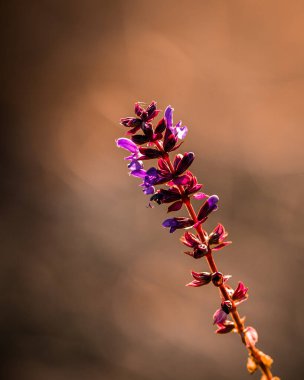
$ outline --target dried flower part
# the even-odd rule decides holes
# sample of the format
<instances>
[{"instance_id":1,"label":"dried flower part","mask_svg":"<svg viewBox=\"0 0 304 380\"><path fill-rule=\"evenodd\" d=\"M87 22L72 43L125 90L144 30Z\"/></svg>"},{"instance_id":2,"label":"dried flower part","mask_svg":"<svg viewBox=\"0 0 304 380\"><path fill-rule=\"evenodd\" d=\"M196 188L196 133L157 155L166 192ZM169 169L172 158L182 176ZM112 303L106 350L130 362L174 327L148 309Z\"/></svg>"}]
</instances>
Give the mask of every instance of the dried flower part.
<instances>
[{"instance_id":1,"label":"dried flower part","mask_svg":"<svg viewBox=\"0 0 304 380\"><path fill-rule=\"evenodd\" d=\"M270 356L259 350L258 353L260 357L261 360L266 367L271 368L272 363L273 365L273 360Z\"/></svg>"},{"instance_id":2,"label":"dried flower part","mask_svg":"<svg viewBox=\"0 0 304 380\"><path fill-rule=\"evenodd\" d=\"M255 361L253 357L251 356L249 356L247 362L247 369L250 374L254 373L258 368L258 366Z\"/></svg>"},{"instance_id":3,"label":"dried flower part","mask_svg":"<svg viewBox=\"0 0 304 380\"><path fill-rule=\"evenodd\" d=\"M253 327L249 326L244 330L245 334L245 338L246 344L247 347L254 346L258 340L258 334L256 330Z\"/></svg>"}]
</instances>

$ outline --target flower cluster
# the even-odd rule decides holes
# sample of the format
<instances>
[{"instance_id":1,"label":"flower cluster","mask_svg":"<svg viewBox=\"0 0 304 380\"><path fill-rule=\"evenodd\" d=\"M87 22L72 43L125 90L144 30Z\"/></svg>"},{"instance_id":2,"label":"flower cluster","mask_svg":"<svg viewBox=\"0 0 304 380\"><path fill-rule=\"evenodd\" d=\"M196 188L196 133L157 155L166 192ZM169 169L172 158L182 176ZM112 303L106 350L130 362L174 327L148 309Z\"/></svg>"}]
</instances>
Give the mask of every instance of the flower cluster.
<instances>
[{"instance_id":1,"label":"flower cluster","mask_svg":"<svg viewBox=\"0 0 304 380\"><path fill-rule=\"evenodd\" d=\"M162 226L169 229L171 234L179 229L186 230L180 240L189 249L184 253L195 259L206 258L211 272L191 272L193 279L187 286L196 288L211 284L219 288L222 298L220 306L213 315L213 323L217 325L216 333L223 334L234 331L240 334L248 349L249 353L247 368L251 374L259 367L266 379L272 379L269 376L272 359L255 348L258 337L254 328L244 326L244 318L240 318L237 307L248 298L248 288L240 281L235 290L227 283L231 276L223 274L217 270L212 254L232 243L226 240L228 234L222 224L218 224L210 234L203 229L203 225L211 214L218 209L219 198L216 194L210 196L202 192L202 186L190 169L195 157L194 152L176 153L171 160L170 153L175 152L181 145L189 129L180 122L173 124L173 109L170 105L165 109L163 117L155 124L154 119L161 113L154 101L146 107L141 103L135 103L135 117L121 118L121 124L127 128L127 135L131 138L119 138L116 142L117 146L129 151L129 155L124 159L128 161L129 174L142 180L140 186L145 194L149 196L149 206L166 204L168 213L181 210L184 205L189 215L169 218L163 221ZM191 197L202 202L196 214L191 202ZM156 160L155 165L145 165L149 160ZM227 318L232 315L232 321Z\"/></svg>"}]
</instances>

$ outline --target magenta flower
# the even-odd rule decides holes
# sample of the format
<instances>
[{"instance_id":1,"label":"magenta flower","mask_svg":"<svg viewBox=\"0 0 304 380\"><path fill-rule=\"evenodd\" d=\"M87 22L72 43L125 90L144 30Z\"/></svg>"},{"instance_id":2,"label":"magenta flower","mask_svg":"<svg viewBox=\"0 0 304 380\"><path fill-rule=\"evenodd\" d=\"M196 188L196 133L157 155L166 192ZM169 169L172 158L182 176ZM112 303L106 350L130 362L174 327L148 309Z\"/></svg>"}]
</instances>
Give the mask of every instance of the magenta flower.
<instances>
[{"instance_id":1,"label":"magenta flower","mask_svg":"<svg viewBox=\"0 0 304 380\"><path fill-rule=\"evenodd\" d=\"M202 200L208 197L208 195L204 193L200 192L199 192L195 194L194 193L193 197L198 200Z\"/></svg>"}]
</instances>

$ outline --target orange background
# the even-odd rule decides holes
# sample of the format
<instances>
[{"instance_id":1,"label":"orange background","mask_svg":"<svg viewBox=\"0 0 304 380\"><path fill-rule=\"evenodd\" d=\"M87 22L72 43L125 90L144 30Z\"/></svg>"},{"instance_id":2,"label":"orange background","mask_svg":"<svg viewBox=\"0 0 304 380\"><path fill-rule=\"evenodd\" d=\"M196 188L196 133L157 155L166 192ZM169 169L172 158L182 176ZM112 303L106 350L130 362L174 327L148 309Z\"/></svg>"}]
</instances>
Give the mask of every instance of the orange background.
<instances>
[{"instance_id":1,"label":"orange background","mask_svg":"<svg viewBox=\"0 0 304 380\"><path fill-rule=\"evenodd\" d=\"M207 270L205 262L186 257L178 240L180 232L171 235L160 226L166 215L164 207L146 208L147 200L138 186L139 181L128 176L123 151L116 148L114 141L126 131L119 124L120 117L133 115L133 102L156 100L162 110L170 103L175 109L175 121L181 119L190 129L182 150L195 152L196 158L192 168L208 194L219 194L221 208L208 219L208 230L220 222L225 225L234 244L215 256L219 269L232 276L232 287L241 279L249 288L249 300L239 308L259 333L259 347L275 358L274 373L284 379L303 378L303 301L301 296L303 256L303 177L304 3L300 1L128 1L9 1L1 7L2 45L1 76L2 134L1 187L1 311L0 316L1 378L19 380L125 380L246 379L246 352L236 335L215 336L211 316L220 304L217 291L211 287L192 289L183 285L191 280L190 269Z\"/></svg>"}]
</instances>

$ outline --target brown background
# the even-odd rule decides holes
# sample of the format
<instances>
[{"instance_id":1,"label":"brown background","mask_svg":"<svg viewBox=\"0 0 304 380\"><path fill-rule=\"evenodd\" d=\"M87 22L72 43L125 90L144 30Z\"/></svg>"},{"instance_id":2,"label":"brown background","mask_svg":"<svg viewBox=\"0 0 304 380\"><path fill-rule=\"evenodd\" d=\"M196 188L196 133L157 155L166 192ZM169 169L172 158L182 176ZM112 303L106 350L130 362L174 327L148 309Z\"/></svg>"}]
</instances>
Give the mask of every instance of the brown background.
<instances>
[{"instance_id":1,"label":"brown background","mask_svg":"<svg viewBox=\"0 0 304 380\"><path fill-rule=\"evenodd\" d=\"M0 318L1 380L16 380L125 380L246 379L246 354L236 335L215 336L211 316L220 303L215 288L188 289L183 285L190 281L190 269L206 270L205 261L194 261L182 254L183 248L178 242L179 232L171 235L160 226L166 216L164 208L146 209L147 200L138 187L138 180L128 177L122 150L117 150L113 141L126 131L117 123L120 117L132 115L134 102L157 100L163 110L169 103L175 107L175 120L182 119L189 127L189 134L182 148L197 153L193 169L205 186L205 192L220 195L220 210L209 219L208 229L220 221L226 225L234 244L216 256L220 270L233 275L231 285L242 279L250 289L250 300L239 309L260 334L260 347L275 358L274 373L285 379L303 379L303 328L302 267L303 175L304 1L210 1L20 1L9 0L1 8L2 43L1 98L3 131L1 141L1 307Z\"/></svg>"}]
</instances>

